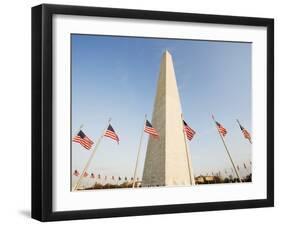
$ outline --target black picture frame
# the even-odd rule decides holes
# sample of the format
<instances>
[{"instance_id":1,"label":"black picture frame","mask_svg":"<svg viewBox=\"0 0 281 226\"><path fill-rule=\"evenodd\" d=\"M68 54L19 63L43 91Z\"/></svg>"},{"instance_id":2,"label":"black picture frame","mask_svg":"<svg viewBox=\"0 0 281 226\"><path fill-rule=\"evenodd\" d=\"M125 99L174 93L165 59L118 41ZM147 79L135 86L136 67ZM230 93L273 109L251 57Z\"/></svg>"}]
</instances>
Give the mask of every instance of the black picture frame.
<instances>
[{"instance_id":1,"label":"black picture frame","mask_svg":"<svg viewBox=\"0 0 281 226\"><path fill-rule=\"evenodd\" d=\"M50 221L79 219L100 218L173 213L203 211L236 209L265 207L269 207L274 206L274 19L230 16L169 12L106 8L43 4L32 8L32 218L42 221ZM227 25L235 25L262 26L267 28L267 198L254 200L217 202L186 204L177 204L154 206L84 210L79 210L56 212L52 210L52 129L52 62L52 19L54 14L75 15L118 18L139 19L204 23Z\"/></svg>"}]
</instances>

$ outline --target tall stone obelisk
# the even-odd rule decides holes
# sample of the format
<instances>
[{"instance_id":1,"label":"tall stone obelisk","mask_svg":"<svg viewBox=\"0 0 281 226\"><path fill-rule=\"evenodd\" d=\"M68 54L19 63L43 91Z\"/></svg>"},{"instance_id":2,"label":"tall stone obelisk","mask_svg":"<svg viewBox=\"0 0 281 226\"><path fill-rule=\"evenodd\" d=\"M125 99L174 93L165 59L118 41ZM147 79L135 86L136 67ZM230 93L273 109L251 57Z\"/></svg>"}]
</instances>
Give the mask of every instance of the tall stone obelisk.
<instances>
[{"instance_id":1,"label":"tall stone obelisk","mask_svg":"<svg viewBox=\"0 0 281 226\"><path fill-rule=\"evenodd\" d=\"M183 126L181 114L182 114L180 99L171 54L167 51L165 51L162 57L155 101L152 122L153 127L157 130L160 135L160 139L157 139L150 137L148 142L142 181L142 187L151 186L160 186L183 185L190 185L194 184L194 180L191 163L190 155L183 131Z\"/></svg>"}]
</instances>

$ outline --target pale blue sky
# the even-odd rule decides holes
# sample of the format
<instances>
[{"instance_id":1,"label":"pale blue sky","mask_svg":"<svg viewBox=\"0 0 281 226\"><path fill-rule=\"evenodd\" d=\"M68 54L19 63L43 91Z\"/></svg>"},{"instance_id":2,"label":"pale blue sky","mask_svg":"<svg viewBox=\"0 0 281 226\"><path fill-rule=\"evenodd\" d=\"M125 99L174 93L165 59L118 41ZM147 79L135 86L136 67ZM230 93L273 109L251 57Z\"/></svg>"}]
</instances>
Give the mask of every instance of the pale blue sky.
<instances>
[{"instance_id":1,"label":"pale blue sky","mask_svg":"<svg viewBox=\"0 0 281 226\"><path fill-rule=\"evenodd\" d=\"M190 149L195 175L221 171L228 169L229 173L231 166L211 117L212 112L218 121L228 130L226 141L236 163L242 166L243 162L249 163L251 154L251 147L248 141L244 139L236 121L237 117L243 126L251 132L251 43L223 42L145 38L137 38L85 35L72 35L72 134L74 135L80 125L84 124L83 132L96 142L107 124L108 117L112 117L112 125L120 138L120 145L107 138L103 139L88 172L110 176L123 176L132 177L133 173L141 131L145 113L151 120L161 57L166 48L172 55L180 95L182 108L187 122L197 133L190 143ZM72 168L81 171L90 154L90 152L74 142L72 148ZM148 137L145 134L137 176L141 177L142 173Z\"/></svg>"}]
</instances>

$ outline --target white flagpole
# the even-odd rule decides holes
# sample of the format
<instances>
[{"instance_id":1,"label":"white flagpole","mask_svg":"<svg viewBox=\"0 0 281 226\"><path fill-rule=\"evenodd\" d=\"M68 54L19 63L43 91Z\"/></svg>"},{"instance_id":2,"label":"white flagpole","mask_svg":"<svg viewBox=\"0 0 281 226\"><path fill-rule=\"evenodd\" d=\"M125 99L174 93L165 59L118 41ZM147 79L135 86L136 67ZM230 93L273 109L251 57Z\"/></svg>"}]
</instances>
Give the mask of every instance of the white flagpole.
<instances>
[{"instance_id":1,"label":"white flagpole","mask_svg":"<svg viewBox=\"0 0 281 226\"><path fill-rule=\"evenodd\" d=\"M145 118L144 123L141 134L140 141L138 149L137 157L134 171L133 183L132 188L136 187L135 186L135 182L136 176L138 165L139 157L141 149L143 137L145 126L145 125L147 118L146 114L145 113Z\"/></svg>"},{"instance_id":2,"label":"white flagpole","mask_svg":"<svg viewBox=\"0 0 281 226\"><path fill-rule=\"evenodd\" d=\"M92 183L92 188L94 188L95 178L91 178L92 180L91 185Z\"/></svg>"},{"instance_id":3,"label":"white flagpole","mask_svg":"<svg viewBox=\"0 0 281 226\"><path fill-rule=\"evenodd\" d=\"M73 189L74 191L77 190L80 184L84 174L87 170L89 166L89 165L93 158L101 141L104 136L104 134L111 120L110 118L108 121L108 124L106 128L104 129L102 134L97 142L97 143L94 148L84 168L84 169L77 182Z\"/></svg>"},{"instance_id":4,"label":"white flagpole","mask_svg":"<svg viewBox=\"0 0 281 226\"><path fill-rule=\"evenodd\" d=\"M184 137L185 140L184 140L186 152L187 161L188 165L189 174L191 185L195 185L194 175L193 177L192 173L192 170L190 164L191 159L190 158L188 151L188 147L186 139L187 137L184 130L183 119L183 114L181 114L182 122L181 121L182 125L182 129Z\"/></svg>"},{"instance_id":5,"label":"white flagpole","mask_svg":"<svg viewBox=\"0 0 281 226\"><path fill-rule=\"evenodd\" d=\"M236 168L233 160L227 147L224 139L218 128L218 127L214 118L214 116L212 116L212 118L214 122L218 132L222 141L226 151L230 160L236 175L238 178L241 183L242 181L238 172Z\"/></svg>"}]
</instances>

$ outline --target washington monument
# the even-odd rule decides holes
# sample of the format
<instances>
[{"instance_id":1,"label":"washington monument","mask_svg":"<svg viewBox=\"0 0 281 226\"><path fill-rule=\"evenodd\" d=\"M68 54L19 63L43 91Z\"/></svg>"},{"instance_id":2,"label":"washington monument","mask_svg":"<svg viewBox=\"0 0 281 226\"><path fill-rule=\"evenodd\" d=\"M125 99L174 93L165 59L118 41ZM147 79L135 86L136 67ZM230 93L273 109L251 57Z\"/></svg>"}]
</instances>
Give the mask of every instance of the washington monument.
<instances>
[{"instance_id":1,"label":"washington monument","mask_svg":"<svg viewBox=\"0 0 281 226\"><path fill-rule=\"evenodd\" d=\"M165 51L162 57L161 62L157 88L152 119L152 125L158 132L161 138L157 139L150 137L148 142L142 181L142 187L153 186L194 185L194 178L192 168L190 155L183 130L182 113L180 99L171 54L167 51Z\"/></svg>"}]
</instances>

